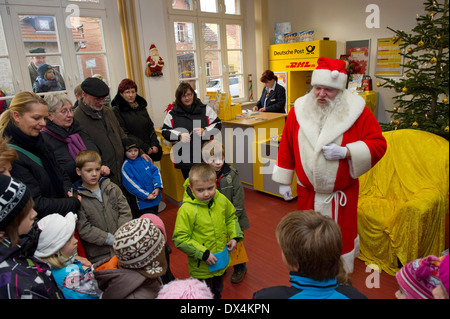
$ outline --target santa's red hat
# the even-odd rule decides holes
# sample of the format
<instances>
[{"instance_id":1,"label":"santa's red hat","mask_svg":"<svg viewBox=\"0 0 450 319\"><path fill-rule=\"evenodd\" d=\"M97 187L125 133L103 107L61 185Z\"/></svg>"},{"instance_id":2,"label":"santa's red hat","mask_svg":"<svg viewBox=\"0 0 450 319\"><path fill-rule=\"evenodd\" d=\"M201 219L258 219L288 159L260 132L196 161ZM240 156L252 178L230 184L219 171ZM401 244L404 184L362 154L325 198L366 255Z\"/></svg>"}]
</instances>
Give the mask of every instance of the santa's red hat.
<instances>
[{"instance_id":1,"label":"santa's red hat","mask_svg":"<svg viewBox=\"0 0 450 319\"><path fill-rule=\"evenodd\" d=\"M149 50L157 49L155 48L157 47L153 44L152 43Z\"/></svg>"},{"instance_id":2,"label":"santa's red hat","mask_svg":"<svg viewBox=\"0 0 450 319\"><path fill-rule=\"evenodd\" d=\"M313 71L311 81L311 86L317 85L321 85L342 90L345 90L347 82L346 65L345 61L336 59L332 59L324 57L320 57L317 62L318 62L317 68Z\"/></svg>"}]
</instances>

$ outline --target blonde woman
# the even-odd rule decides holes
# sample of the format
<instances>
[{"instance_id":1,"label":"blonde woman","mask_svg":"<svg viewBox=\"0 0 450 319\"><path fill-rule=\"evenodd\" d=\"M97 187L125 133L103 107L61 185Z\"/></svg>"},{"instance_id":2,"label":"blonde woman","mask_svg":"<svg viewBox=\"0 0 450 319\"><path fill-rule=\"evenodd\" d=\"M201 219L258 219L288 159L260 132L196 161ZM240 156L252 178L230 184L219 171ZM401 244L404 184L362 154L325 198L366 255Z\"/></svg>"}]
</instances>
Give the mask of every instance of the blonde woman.
<instances>
[{"instance_id":1,"label":"blonde woman","mask_svg":"<svg viewBox=\"0 0 450 319\"><path fill-rule=\"evenodd\" d=\"M29 188L35 203L34 207L39 219L53 212L58 212L63 215L69 212L77 212L80 206L79 198L73 198L69 191L72 186L69 178L59 166L56 161L54 154L48 150L41 133L46 124L46 119L49 115L47 103L35 93L23 91L17 94L12 100L9 108L0 117L0 137L9 139L9 146L17 151L19 158L12 164L11 176L23 182Z\"/></svg>"}]
</instances>

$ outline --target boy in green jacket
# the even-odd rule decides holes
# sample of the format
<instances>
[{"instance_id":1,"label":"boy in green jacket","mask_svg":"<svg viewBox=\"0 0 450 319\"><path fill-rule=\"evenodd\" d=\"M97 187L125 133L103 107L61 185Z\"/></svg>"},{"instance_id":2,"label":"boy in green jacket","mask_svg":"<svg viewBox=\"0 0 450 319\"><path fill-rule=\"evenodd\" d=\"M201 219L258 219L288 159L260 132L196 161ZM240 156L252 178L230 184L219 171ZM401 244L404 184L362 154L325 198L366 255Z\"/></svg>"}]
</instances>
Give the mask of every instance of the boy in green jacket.
<instances>
[{"instance_id":1,"label":"boy in green jacket","mask_svg":"<svg viewBox=\"0 0 450 319\"><path fill-rule=\"evenodd\" d=\"M190 275L205 282L211 290L215 299L220 299L223 288L223 275L232 261L228 259L223 268L213 270L209 269L216 263L220 264L223 260L218 260L214 254L224 251L227 253L234 250L239 240L243 239L243 233L238 222L233 204L222 194L216 190L216 173L207 163L193 165L189 173L189 178L183 183L186 190L183 197L183 203L178 211L174 230L173 239L175 246L188 255L188 266Z\"/></svg>"}]
</instances>

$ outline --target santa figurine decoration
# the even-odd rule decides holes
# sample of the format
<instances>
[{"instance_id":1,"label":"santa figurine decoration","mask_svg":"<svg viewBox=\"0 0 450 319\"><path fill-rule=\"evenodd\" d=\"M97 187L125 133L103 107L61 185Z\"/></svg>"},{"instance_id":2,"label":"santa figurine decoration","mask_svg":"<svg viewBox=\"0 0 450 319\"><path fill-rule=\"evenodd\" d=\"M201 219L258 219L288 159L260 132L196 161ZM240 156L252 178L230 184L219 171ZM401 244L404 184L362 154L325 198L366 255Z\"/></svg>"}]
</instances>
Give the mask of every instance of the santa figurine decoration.
<instances>
[{"instance_id":1,"label":"santa figurine decoration","mask_svg":"<svg viewBox=\"0 0 450 319\"><path fill-rule=\"evenodd\" d=\"M146 61L146 65L147 64L145 73L147 77L161 76L163 75L162 70L164 63L163 59L160 56L158 50L154 44L153 43L150 47L149 52L150 54Z\"/></svg>"}]
</instances>

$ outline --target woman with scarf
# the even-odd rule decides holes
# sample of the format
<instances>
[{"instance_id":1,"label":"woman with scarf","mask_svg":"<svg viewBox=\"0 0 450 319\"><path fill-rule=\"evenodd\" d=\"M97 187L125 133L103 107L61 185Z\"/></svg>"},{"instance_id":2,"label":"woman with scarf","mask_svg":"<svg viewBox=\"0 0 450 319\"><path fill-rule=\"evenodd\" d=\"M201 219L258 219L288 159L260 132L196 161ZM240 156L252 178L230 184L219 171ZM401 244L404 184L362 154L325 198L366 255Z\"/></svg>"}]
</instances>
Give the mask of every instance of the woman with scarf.
<instances>
[{"instance_id":1,"label":"woman with scarf","mask_svg":"<svg viewBox=\"0 0 450 319\"><path fill-rule=\"evenodd\" d=\"M17 94L12 100L9 108L0 117L0 136L9 139L9 146L17 151L19 158L12 164L11 176L23 182L28 188L35 203L34 208L37 213L38 219L55 212L64 215L70 212L77 213L80 206L80 200L76 197L72 197L71 189L72 185L69 178L57 163L54 153L48 149L41 133L46 124L45 120L48 115L48 105L43 99L34 93L25 91Z\"/></svg>"},{"instance_id":2,"label":"woman with scarf","mask_svg":"<svg viewBox=\"0 0 450 319\"><path fill-rule=\"evenodd\" d=\"M74 118L74 110L71 102L66 95L61 93L61 94L48 95L44 98L48 105L49 115L46 121L46 126L42 131L42 135L48 147L55 155L57 162L70 178L72 183L80 179L76 172L75 158L80 151L88 149L93 150L99 153L98 149L87 133ZM108 176L111 170L106 166L102 166L101 172L103 176Z\"/></svg>"}]
</instances>

